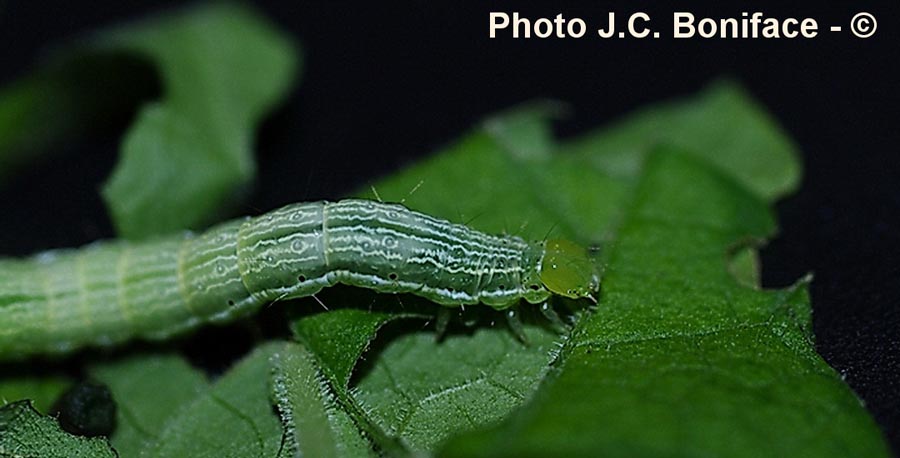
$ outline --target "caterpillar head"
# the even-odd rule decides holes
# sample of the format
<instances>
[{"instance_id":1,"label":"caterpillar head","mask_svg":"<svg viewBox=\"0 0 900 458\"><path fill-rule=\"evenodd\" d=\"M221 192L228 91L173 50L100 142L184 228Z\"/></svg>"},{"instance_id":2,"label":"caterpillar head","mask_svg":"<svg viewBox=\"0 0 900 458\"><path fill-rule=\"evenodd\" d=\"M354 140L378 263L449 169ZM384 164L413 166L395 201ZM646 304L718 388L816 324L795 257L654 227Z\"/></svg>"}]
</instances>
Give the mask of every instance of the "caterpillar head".
<instances>
[{"instance_id":1,"label":"caterpillar head","mask_svg":"<svg viewBox=\"0 0 900 458\"><path fill-rule=\"evenodd\" d=\"M585 248L567 240L557 239L546 240L544 255L541 264L540 279L544 286L550 291L555 294L575 299L582 298L587 298L596 303L595 293L599 288L599 276L593 262Z\"/></svg>"}]
</instances>

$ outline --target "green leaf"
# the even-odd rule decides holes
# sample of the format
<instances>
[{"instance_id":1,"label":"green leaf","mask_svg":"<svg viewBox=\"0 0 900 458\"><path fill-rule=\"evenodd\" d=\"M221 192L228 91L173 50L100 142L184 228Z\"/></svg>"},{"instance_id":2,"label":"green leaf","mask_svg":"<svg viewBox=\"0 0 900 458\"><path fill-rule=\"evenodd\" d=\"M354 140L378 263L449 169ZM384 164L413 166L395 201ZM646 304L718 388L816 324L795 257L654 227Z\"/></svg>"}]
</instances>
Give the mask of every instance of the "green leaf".
<instances>
[{"instance_id":1,"label":"green leaf","mask_svg":"<svg viewBox=\"0 0 900 458\"><path fill-rule=\"evenodd\" d=\"M525 325L530 345L523 345L503 324L501 313L484 312L496 321L492 329L468 329L474 335L462 334L454 327L445 339L438 341L433 331L422 331L422 321L408 318L433 318L437 309L412 297L402 296L403 310L390 313L387 305L397 299L372 294L373 311L350 308L315 314L298 319L293 326L298 339L310 345L337 400L379 448L395 454L404 454L407 449L427 451L451 433L495 422L532 393L558 348L559 335L532 323ZM347 387L354 365L377 334L382 334L386 347L377 347L366 352L361 367L357 367L357 380L349 392ZM339 294L322 295L322 302L332 304L367 294ZM483 404L485 399L491 399L490 405Z\"/></svg>"},{"instance_id":2,"label":"green leaf","mask_svg":"<svg viewBox=\"0 0 900 458\"><path fill-rule=\"evenodd\" d=\"M94 366L90 370L90 375L109 386L117 405L116 429L109 441L122 456L137 456L143 448L159 439L166 424L178 411L208 390L209 386L204 375L192 367L182 358L175 355L132 355L123 359Z\"/></svg>"},{"instance_id":3,"label":"green leaf","mask_svg":"<svg viewBox=\"0 0 900 458\"><path fill-rule=\"evenodd\" d=\"M443 450L447 456L515 456L540 454L614 456L799 456L887 456L886 448L873 422L841 378L815 353L812 341L809 305L804 282L783 291L757 291L738 284L727 271L726 254L730 246L743 238L769 236L775 227L765 203L737 182L707 164L670 149L650 154L609 259L598 311L583 316L561 353L561 367L546 379L535 399L497 428L459 437Z\"/></svg>"},{"instance_id":4,"label":"green leaf","mask_svg":"<svg viewBox=\"0 0 900 458\"><path fill-rule=\"evenodd\" d=\"M339 407L331 392L329 383L318 368L313 355L300 345L290 344L271 356L271 363L273 368L272 383L273 397L279 410L286 433L286 442L282 454L286 456L311 456L320 457L343 456L369 456L371 449L369 443L363 438L350 416Z\"/></svg>"},{"instance_id":5,"label":"green leaf","mask_svg":"<svg viewBox=\"0 0 900 458\"><path fill-rule=\"evenodd\" d=\"M179 408L176 414L167 420L156 442L144 447L142 457L239 457L256 456L275 457L280 451L283 432L281 425L272 407L269 384L270 360L273 354L284 351L286 343L270 343L258 347L224 375L208 390Z\"/></svg>"},{"instance_id":6,"label":"green leaf","mask_svg":"<svg viewBox=\"0 0 900 458\"><path fill-rule=\"evenodd\" d=\"M564 146L563 151L581 156L582 160L613 176L635 177L640 174L643 160L648 151L658 145L672 145L690 154L694 154L719 167L758 195L773 200L795 189L799 182L801 169L796 146L771 117L738 85L732 81L724 80L711 85L695 96L681 101L658 104L642 109L603 129L590 132Z\"/></svg>"},{"instance_id":7,"label":"green leaf","mask_svg":"<svg viewBox=\"0 0 900 458\"><path fill-rule=\"evenodd\" d=\"M269 24L248 10L230 5L204 6L182 15L166 17L99 35L93 42L100 49L124 50L141 54L157 63L165 91L164 99L145 108L124 139L121 160L102 191L119 232L130 239L198 226L209 221L223 206L231 201L237 189L248 184L256 171L252 156L253 132L260 119L286 92L297 70L296 50L286 38L273 30Z\"/></svg>"},{"instance_id":8,"label":"green leaf","mask_svg":"<svg viewBox=\"0 0 900 458\"><path fill-rule=\"evenodd\" d=\"M347 388L355 364L365 352L381 327L395 320L414 318L425 319L431 318L432 314L417 310L390 311L386 304L394 302L389 299L365 292L336 288L336 290L320 293L322 302L343 304L362 303L370 303L374 306L366 309L343 308L323 313L314 313L296 318L291 325L296 339L316 355L322 370L332 384L341 389ZM298 308L309 310L308 307L299 306Z\"/></svg>"},{"instance_id":9,"label":"green leaf","mask_svg":"<svg viewBox=\"0 0 900 458\"><path fill-rule=\"evenodd\" d=\"M438 342L433 332L423 331L404 335L391 341L366 368L354 390L354 398L362 404L370 419L392 436L398 437L412 450L428 451L452 434L497 422L525 400L530 398L555 356L561 336L534 324L524 327L529 344L524 346L505 326L491 329L478 329L472 334L453 334Z\"/></svg>"},{"instance_id":10,"label":"green leaf","mask_svg":"<svg viewBox=\"0 0 900 458\"><path fill-rule=\"evenodd\" d=\"M162 98L143 107L122 141L120 160L102 191L114 224L122 236L135 239L201 226L216 220L255 176L253 148L255 130L261 119L286 95L300 68L298 48L271 24L244 6L206 5L94 33L60 49L35 74L0 91L0 175L59 141L80 135L128 114L135 104L150 93L149 75L158 74L162 84Z\"/></svg>"},{"instance_id":11,"label":"green leaf","mask_svg":"<svg viewBox=\"0 0 900 458\"><path fill-rule=\"evenodd\" d=\"M0 408L0 456L20 457L65 458L88 457L86 458L118 456L103 438L87 438L71 435L61 430L58 423L52 418L39 414L31 405L30 401L19 401Z\"/></svg>"},{"instance_id":12,"label":"green leaf","mask_svg":"<svg viewBox=\"0 0 900 458\"><path fill-rule=\"evenodd\" d=\"M40 412L47 413L52 405L71 384L71 379L61 375L14 375L10 374L0 380L0 404L6 404L21 400L31 400L34 407Z\"/></svg>"},{"instance_id":13,"label":"green leaf","mask_svg":"<svg viewBox=\"0 0 900 458\"><path fill-rule=\"evenodd\" d=\"M349 305L354 304L369 304L364 308L342 308L324 313L305 313L293 320L292 328L296 339L305 345L314 356L325 380L330 386L335 399L356 423L360 430L374 442L376 448L391 455L401 455L406 453L406 447L388 434L377 423L372 421L357 399L352 396L349 385L352 372L382 327L393 322L413 318L430 319L434 312L434 304L425 304L417 298L404 297L402 310L391 310L391 305L400 300L355 289L337 287L320 294L322 303ZM309 307L298 306L298 310L309 311Z\"/></svg>"}]
</instances>

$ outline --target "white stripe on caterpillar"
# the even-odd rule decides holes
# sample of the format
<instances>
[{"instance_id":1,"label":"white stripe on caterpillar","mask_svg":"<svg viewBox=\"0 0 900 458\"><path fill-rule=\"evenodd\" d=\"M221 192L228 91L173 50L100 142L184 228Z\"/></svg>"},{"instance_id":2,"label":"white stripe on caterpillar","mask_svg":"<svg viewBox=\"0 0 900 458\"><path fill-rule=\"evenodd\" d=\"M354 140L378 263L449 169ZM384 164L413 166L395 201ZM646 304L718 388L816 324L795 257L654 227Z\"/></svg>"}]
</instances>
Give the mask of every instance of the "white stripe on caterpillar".
<instances>
[{"instance_id":1,"label":"white stripe on caterpillar","mask_svg":"<svg viewBox=\"0 0 900 458\"><path fill-rule=\"evenodd\" d=\"M199 234L186 233L139 243L119 241L98 242L79 249L44 252L27 259L0 259L0 359L15 359L42 353L62 353L88 345L112 345L135 337L156 340L193 329L206 322L225 322L252 312L271 300L309 296L337 283L373 289L383 293L412 293L446 306L482 303L500 310L509 307L522 299L531 303L543 302L552 294L590 298L599 287L597 274L584 248L561 239L527 243L518 237L490 235L393 204L350 199L336 202L316 202L292 204L257 217L228 221Z\"/></svg>"}]
</instances>

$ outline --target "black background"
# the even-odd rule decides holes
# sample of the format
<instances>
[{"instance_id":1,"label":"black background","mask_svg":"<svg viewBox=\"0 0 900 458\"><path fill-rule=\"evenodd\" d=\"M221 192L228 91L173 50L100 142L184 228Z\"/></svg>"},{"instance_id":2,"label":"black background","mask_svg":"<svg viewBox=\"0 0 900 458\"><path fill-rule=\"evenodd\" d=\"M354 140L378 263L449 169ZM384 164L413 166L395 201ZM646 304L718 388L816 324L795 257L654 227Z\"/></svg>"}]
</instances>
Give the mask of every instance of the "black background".
<instances>
[{"instance_id":1,"label":"black background","mask_svg":"<svg viewBox=\"0 0 900 458\"><path fill-rule=\"evenodd\" d=\"M339 197L449 142L491 112L537 97L551 97L570 102L574 115L558 125L558 135L565 137L598 126L644 104L693 92L720 75L736 77L771 111L802 149L805 176L800 190L777 204L782 233L762 252L764 285L785 286L810 270L815 274L812 291L817 349L864 400L896 451L900 449L900 257L900 161L898 157L900 26L900 2L845 2L841 4L757 2L754 7L683 1L661 7L647 2L586 2L552 5L548 2L460 2L349 3L321 1L304 4L261 2L259 9L302 42L306 55L302 81L290 100L263 125L257 142L261 177L242 213L251 214L293 201ZM27 168L0 187L0 253L20 255L52 247L77 245L113 235L96 189L114 165L120 130L62 146L57 155ZM0 84L32 70L43 48L85 30L165 9L166 4L106 0L87 3L56 0L45 2L0 2ZM518 11L526 17L581 17L592 27L603 23L609 10L624 16L636 11L647 12L663 38L639 40L488 39L489 11ZM770 40L672 39L672 11L688 11L699 17L737 16L748 9L776 17L815 17L822 30L816 39ZM848 33L850 18L859 11L871 12L879 22L873 37L861 40ZM829 33L828 25L844 25L842 33Z\"/></svg>"}]
</instances>

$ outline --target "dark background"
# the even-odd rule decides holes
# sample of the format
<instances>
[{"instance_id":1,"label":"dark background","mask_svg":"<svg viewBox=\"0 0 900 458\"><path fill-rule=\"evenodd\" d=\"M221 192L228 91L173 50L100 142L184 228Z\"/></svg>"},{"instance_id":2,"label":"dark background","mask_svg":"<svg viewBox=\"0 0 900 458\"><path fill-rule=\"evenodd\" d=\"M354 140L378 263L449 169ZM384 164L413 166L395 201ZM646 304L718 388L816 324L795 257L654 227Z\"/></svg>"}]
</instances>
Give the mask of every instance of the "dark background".
<instances>
[{"instance_id":1,"label":"dark background","mask_svg":"<svg viewBox=\"0 0 900 458\"><path fill-rule=\"evenodd\" d=\"M397 4L320 1L302 5L263 1L258 8L302 42L306 56L302 80L291 100L263 124L258 140L260 180L240 213L256 213L288 202L341 196L449 142L491 112L537 97L551 97L570 102L574 115L557 126L562 137L596 127L644 104L695 92L712 79L723 75L736 77L771 111L802 149L805 176L800 190L777 204L782 233L762 252L764 286L786 286L810 270L816 275L811 288L817 349L864 401L896 451L900 450L900 256L900 161L897 156L899 111L900 1L862 1L844 5L757 3L753 8L685 1L662 7L646 2L586 2L550 6L550 2L407 2ZM33 164L1 186L0 254L21 255L52 247L73 246L113 235L96 189L114 165L119 138L129 119L123 119L119 130L61 146L52 159ZM40 3L0 1L0 84L29 73L46 46L95 27L165 9L166 4L129 1L78 2L55 0ZM581 16L591 27L604 23L608 10L624 17L638 10L649 13L663 38L638 40L488 39L489 11L518 11L526 17ZM816 39L772 40L671 39L671 12L688 11L699 17L739 16L744 11L761 11L770 17L816 17L822 30ZM849 19L859 11L870 11L878 21L878 30L872 38L858 39L849 33ZM828 25L844 25L842 33L829 33Z\"/></svg>"}]
</instances>

